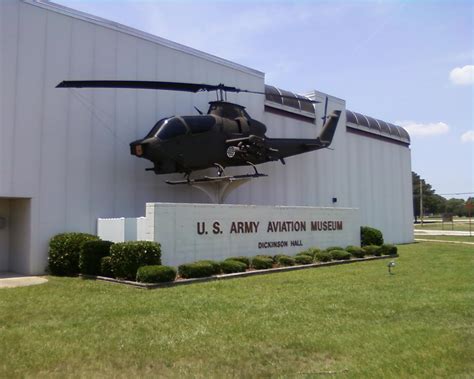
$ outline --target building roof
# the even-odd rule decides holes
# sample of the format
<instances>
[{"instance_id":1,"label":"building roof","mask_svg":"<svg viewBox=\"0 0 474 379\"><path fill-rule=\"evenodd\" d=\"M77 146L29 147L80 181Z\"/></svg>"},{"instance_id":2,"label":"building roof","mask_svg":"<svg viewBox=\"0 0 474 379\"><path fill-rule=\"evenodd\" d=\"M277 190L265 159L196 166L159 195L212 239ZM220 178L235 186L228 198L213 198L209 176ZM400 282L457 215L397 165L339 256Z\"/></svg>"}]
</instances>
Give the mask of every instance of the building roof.
<instances>
[{"instance_id":1,"label":"building roof","mask_svg":"<svg viewBox=\"0 0 474 379\"><path fill-rule=\"evenodd\" d=\"M350 110L346 110L346 118L348 127L375 134L388 138L403 142L410 145L410 137L408 133L405 129L400 126L370 117Z\"/></svg>"},{"instance_id":2,"label":"building roof","mask_svg":"<svg viewBox=\"0 0 474 379\"><path fill-rule=\"evenodd\" d=\"M146 40L182 52L228 67L262 78L264 78L264 73L260 71L251 68L204 52L154 35L125 25L90 14L67 7L47 0L19 0L25 3L78 19L98 25Z\"/></svg>"}]
</instances>

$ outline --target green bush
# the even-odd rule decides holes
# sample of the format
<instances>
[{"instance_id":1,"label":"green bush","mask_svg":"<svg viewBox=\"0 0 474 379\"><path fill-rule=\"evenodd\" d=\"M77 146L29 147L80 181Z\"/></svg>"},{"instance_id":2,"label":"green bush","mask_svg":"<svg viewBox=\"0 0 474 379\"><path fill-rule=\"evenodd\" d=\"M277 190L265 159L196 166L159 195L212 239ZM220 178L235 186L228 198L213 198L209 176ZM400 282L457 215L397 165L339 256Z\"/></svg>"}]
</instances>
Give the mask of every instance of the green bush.
<instances>
[{"instance_id":1,"label":"green bush","mask_svg":"<svg viewBox=\"0 0 474 379\"><path fill-rule=\"evenodd\" d=\"M388 255L393 256L397 255L398 250L396 246L391 244L385 244L380 247L381 253L383 255Z\"/></svg>"},{"instance_id":2,"label":"green bush","mask_svg":"<svg viewBox=\"0 0 474 379\"><path fill-rule=\"evenodd\" d=\"M117 278L123 278L131 280L135 280L138 268L142 266L155 265L161 265L161 247L159 243L148 241L131 241L127 242L117 243L111 246L110 252L112 271Z\"/></svg>"},{"instance_id":3,"label":"green bush","mask_svg":"<svg viewBox=\"0 0 474 379\"><path fill-rule=\"evenodd\" d=\"M325 251L330 252L334 250L344 250L344 248L337 246L332 246L325 249L327 250Z\"/></svg>"},{"instance_id":4,"label":"green bush","mask_svg":"<svg viewBox=\"0 0 474 379\"><path fill-rule=\"evenodd\" d=\"M353 257L358 258L363 258L365 255L365 251L361 248L357 246L347 246L345 250L350 253Z\"/></svg>"},{"instance_id":5,"label":"green bush","mask_svg":"<svg viewBox=\"0 0 474 379\"><path fill-rule=\"evenodd\" d=\"M99 240L99 237L90 234L82 233L65 233L54 236L49 243L48 264L49 272L54 275L73 275L79 273L79 255L84 243L93 240Z\"/></svg>"},{"instance_id":6,"label":"green bush","mask_svg":"<svg viewBox=\"0 0 474 379\"><path fill-rule=\"evenodd\" d=\"M314 260L316 254L321 251L319 248L313 247L311 247L297 254L298 255L307 255L311 256Z\"/></svg>"},{"instance_id":7,"label":"green bush","mask_svg":"<svg viewBox=\"0 0 474 379\"><path fill-rule=\"evenodd\" d=\"M381 231L372 227L364 226L362 227L361 228L361 245L362 247L370 245L375 245L379 246L383 245L384 241L383 240L383 235Z\"/></svg>"},{"instance_id":8,"label":"green bush","mask_svg":"<svg viewBox=\"0 0 474 379\"><path fill-rule=\"evenodd\" d=\"M273 267L273 262L272 258L265 256L257 256L252 259L252 264L251 264L253 268L258 270L263 269L269 269Z\"/></svg>"},{"instance_id":9,"label":"green bush","mask_svg":"<svg viewBox=\"0 0 474 379\"><path fill-rule=\"evenodd\" d=\"M152 283L156 283L171 282L175 280L177 272L174 267L158 265L151 265L149 266L144 266L140 267L137 271L136 280L137 282Z\"/></svg>"},{"instance_id":10,"label":"green bush","mask_svg":"<svg viewBox=\"0 0 474 379\"><path fill-rule=\"evenodd\" d=\"M101 276L110 277L114 277L112 270L111 260L110 256L106 256L100 259L100 274Z\"/></svg>"},{"instance_id":11,"label":"green bush","mask_svg":"<svg viewBox=\"0 0 474 379\"><path fill-rule=\"evenodd\" d=\"M364 246L363 249L364 250L366 255L380 256L382 254L380 246L372 245L367 245L369 246Z\"/></svg>"},{"instance_id":12,"label":"green bush","mask_svg":"<svg viewBox=\"0 0 474 379\"><path fill-rule=\"evenodd\" d=\"M92 275L99 275L101 271L100 264L101 266L101 259L106 256L109 256L110 252L110 248L113 242L109 241L96 240L92 240L84 243L80 252L79 259L79 269L81 274Z\"/></svg>"},{"instance_id":13,"label":"green bush","mask_svg":"<svg viewBox=\"0 0 474 379\"><path fill-rule=\"evenodd\" d=\"M295 260L296 264L300 265L304 265L313 263L314 258L312 256L308 255L297 255L296 257L295 255Z\"/></svg>"},{"instance_id":14,"label":"green bush","mask_svg":"<svg viewBox=\"0 0 474 379\"><path fill-rule=\"evenodd\" d=\"M232 273L245 272L247 268L247 266L244 262L236 260L226 259L225 261L221 262L220 266L223 273L228 274Z\"/></svg>"},{"instance_id":15,"label":"green bush","mask_svg":"<svg viewBox=\"0 0 474 379\"><path fill-rule=\"evenodd\" d=\"M253 258L257 257L260 258L270 259L273 260L273 256L269 255L262 254L261 255L257 255Z\"/></svg>"},{"instance_id":16,"label":"green bush","mask_svg":"<svg viewBox=\"0 0 474 379\"><path fill-rule=\"evenodd\" d=\"M288 256L284 254L277 254L272 257L273 263L277 264L278 263L278 259L283 256Z\"/></svg>"},{"instance_id":17,"label":"green bush","mask_svg":"<svg viewBox=\"0 0 474 379\"><path fill-rule=\"evenodd\" d=\"M332 260L332 257L330 252L324 251L320 251L315 254L315 260L319 261L320 262L328 262Z\"/></svg>"},{"instance_id":18,"label":"green bush","mask_svg":"<svg viewBox=\"0 0 474 379\"><path fill-rule=\"evenodd\" d=\"M209 261L199 261L197 262L180 265L178 268L178 272L181 277L186 279L189 278L198 278L209 277L216 274L216 266Z\"/></svg>"},{"instance_id":19,"label":"green bush","mask_svg":"<svg viewBox=\"0 0 474 379\"><path fill-rule=\"evenodd\" d=\"M333 260L349 260L351 256L352 255L348 252L344 250L332 250L330 253Z\"/></svg>"},{"instance_id":20,"label":"green bush","mask_svg":"<svg viewBox=\"0 0 474 379\"><path fill-rule=\"evenodd\" d=\"M282 266L291 266L295 265L295 258L285 255L280 255L278 258L277 263Z\"/></svg>"},{"instance_id":21,"label":"green bush","mask_svg":"<svg viewBox=\"0 0 474 379\"><path fill-rule=\"evenodd\" d=\"M247 266L245 267L248 268L250 267L250 258L245 256L238 256L236 257L232 257L225 259L226 261L229 260L238 261L243 263Z\"/></svg>"},{"instance_id":22,"label":"green bush","mask_svg":"<svg viewBox=\"0 0 474 379\"><path fill-rule=\"evenodd\" d=\"M211 265L213 269L212 275L217 275L221 273L221 265L219 262L212 260L201 260L194 263L207 263Z\"/></svg>"}]
</instances>

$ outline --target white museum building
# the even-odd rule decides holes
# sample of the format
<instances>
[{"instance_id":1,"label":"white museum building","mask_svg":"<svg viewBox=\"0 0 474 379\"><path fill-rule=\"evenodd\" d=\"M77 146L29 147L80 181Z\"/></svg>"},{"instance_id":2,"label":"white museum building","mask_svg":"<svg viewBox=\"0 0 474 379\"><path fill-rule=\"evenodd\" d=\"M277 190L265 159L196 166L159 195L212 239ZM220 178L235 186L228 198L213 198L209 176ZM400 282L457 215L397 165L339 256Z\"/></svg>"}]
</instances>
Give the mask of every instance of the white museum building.
<instances>
[{"instance_id":1,"label":"white museum building","mask_svg":"<svg viewBox=\"0 0 474 379\"><path fill-rule=\"evenodd\" d=\"M257 168L268 176L255 179L235 189L225 200L225 204L268 206L343 208L357 209L359 224L380 228L386 241L392 243L413 242L412 222L413 218L410 137L404 128L346 109L346 100L314 90L304 95L320 102L314 105L299 100L300 96L265 84L265 74L255 70L126 26L42 0L2 0L0 4L0 270L29 274L44 273L47 262L48 242L55 234L71 231L97 234L98 219L145 217L146 204L159 202L197 204L209 203L208 196L191 186L169 186L164 180L182 178L182 174L158 175L146 170L151 163L131 155L129 143L145 136L159 119L173 115L195 115L197 108L207 111L207 102L215 100L215 93L189 93L127 89L57 89L55 85L64 80L145 80L219 84L266 92L265 96L241 93L229 95L229 101L243 105L253 118L266 124L268 137L289 138L316 138L322 127L324 115L336 110L342 110L335 136L330 149L319 150L288 158L285 166L278 162L265 163ZM247 173L249 168L228 168L229 173Z\"/></svg>"}]
</instances>

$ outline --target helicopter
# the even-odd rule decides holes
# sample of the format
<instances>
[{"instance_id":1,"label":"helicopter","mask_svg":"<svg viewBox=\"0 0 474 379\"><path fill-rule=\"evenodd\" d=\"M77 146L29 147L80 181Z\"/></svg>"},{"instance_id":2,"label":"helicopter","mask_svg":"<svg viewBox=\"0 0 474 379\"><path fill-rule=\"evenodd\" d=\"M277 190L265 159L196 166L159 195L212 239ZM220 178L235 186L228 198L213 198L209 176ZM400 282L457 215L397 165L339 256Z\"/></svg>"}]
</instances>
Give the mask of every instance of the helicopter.
<instances>
[{"instance_id":1,"label":"helicopter","mask_svg":"<svg viewBox=\"0 0 474 379\"><path fill-rule=\"evenodd\" d=\"M130 153L139 158L147 159L153 163L153 167L145 170L159 174L184 173L186 182L190 182L191 173L195 171L215 167L217 171L217 177L205 177L192 181L222 179L226 167L241 166L251 166L254 170L253 174L234 176L238 178L267 176L258 172L256 165L271 161L279 161L284 164L287 157L329 147L332 141L341 112L336 110L328 117L323 117L326 121L319 136L313 139L271 138L266 136L267 129L266 125L250 116L244 106L227 101L227 92L261 94L266 95L262 92L242 89L221 84L215 85L191 83L152 81L94 80L76 80L60 82L55 88L121 88L183 91L187 92L216 91L217 101L210 101L207 115L195 107L200 115L188 116L174 116L161 119L154 125L145 137L130 143ZM301 101L318 102L305 98L297 98ZM182 183L168 181L169 185Z\"/></svg>"}]
</instances>

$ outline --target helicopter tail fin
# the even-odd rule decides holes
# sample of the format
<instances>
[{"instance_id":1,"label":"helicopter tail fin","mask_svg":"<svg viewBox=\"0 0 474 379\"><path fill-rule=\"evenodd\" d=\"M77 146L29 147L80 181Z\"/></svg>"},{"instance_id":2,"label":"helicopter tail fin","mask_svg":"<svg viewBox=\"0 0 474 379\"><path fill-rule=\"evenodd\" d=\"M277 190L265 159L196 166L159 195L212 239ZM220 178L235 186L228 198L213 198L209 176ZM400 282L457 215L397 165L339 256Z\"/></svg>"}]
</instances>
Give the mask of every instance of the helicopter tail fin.
<instances>
[{"instance_id":1,"label":"helicopter tail fin","mask_svg":"<svg viewBox=\"0 0 474 379\"><path fill-rule=\"evenodd\" d=\"M325 147L329 146L333 139L339 119L341 114L341 110L336 110L329 116L320 134L317 139L319 143Z\"/></svg>"}]
</instances>

